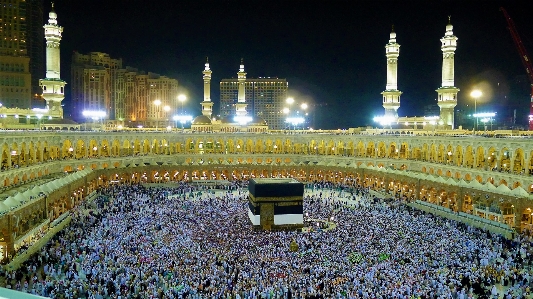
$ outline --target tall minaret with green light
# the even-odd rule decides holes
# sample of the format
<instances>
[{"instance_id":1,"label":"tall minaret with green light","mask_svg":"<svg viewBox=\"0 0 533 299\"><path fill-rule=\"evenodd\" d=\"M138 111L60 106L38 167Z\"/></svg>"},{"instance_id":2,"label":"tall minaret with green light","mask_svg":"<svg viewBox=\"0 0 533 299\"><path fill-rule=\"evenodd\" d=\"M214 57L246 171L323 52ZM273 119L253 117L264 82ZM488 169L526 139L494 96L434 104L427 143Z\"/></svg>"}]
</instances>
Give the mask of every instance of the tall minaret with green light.
<instances>
[{"instance_id":1,"label":"tall minaret with green light","mask_svg":"<svg viewBox=\"0 0 533 299\"><path fill-rule=\"evenodd\" d=\"M400 97L402 92L397 89L397 69L400 45L396 41L396 34L393 26L389 41L385 47L386 51L387 65L387 79L386 90L381 93L383 96L383 106L385 110L385 117L392 118L398 118L397 110L400 106Z\"/></svg>"},{"instance_id":2,"label":"tall minaret with green light","mask_svg":"<svg viewBox=\"0 0 533 299\"><path fill-rule=\"evenodd\" d=\"M210 118L211 118L212 114L212 110L213 104L210 97L210 90L211 76L212 72L209 65L208 58L206 58L205 68L203 72L204 90L204 98L202 104L201 102L202 110L202 115L206 116Z\"/></svg>"},{"instance_id":3,"label":"tall minaret with green light","mask_svg":"<svg viewBox=\"0 0 533 299\"><path fill-rule=\"evenodd\" d=\"M52 9L49 14L48 24L43 26L46 40L46 78L39 80L39 84L43 90L43 96L46 101L47 108L49 109L49 115L53 117L63 118L63 111L61 103L64 98L64 88L67 83L60 78L60 43L64 27L58 26L57 19L57 15L54 10L54 5L52 2Z\"/></svg>"},{"instance_id":4,"label":"tall minaret with green light","mask_svg":"<svg viewBox=\"0 0 533 299\"><path fill-rule=\"evenodd\" d=\"M457 42L458 38L453 34L453 26L450 21L450 17L448 17L449 22L446 28L445 36L441 40L441 49L443 53L442 74L442 85L436 90L438 94L438 105L440 108L440 119L439 124L443 126L447 129L454 129L454 109L457 104L457 95L460 89L454 86L454 54L457 47Z\"/></svg>"},{"instance_id":5,"label":"tall minaret with green light","mask_svg":"<svg viewBox=\"0 0 533 299\"><path fill-rule=\"evenodd\" d=\"M246 109L247 105L245 101L245 89L246 75L247 75L244 69L243 59L241 57L241 62L239 72L237 73L238 77L238 100L236 104L236 116L245 116L247 113Z\"/></svg>"}]
</instances>

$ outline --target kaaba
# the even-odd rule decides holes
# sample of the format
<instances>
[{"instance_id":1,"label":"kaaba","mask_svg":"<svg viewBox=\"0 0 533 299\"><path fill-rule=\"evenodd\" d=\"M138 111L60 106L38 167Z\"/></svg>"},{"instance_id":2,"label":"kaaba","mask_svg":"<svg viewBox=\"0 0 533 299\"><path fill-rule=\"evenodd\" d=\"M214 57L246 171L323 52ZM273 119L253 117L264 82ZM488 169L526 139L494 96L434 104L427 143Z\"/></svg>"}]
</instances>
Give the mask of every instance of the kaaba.
<instances>
[{"instance_id":1,"label":"kaaba","mask_svg":"<svg viewBox=\"0 0 533 299\"><path fill-rule=\"evenodd\" d=\"M249 189L249 210L248 212L249 218L254 228L266 230L295 230L303 227L303 204L304 184L292 178L254 178L249 180L248 191Z\"/></svg>"}]
</instances>

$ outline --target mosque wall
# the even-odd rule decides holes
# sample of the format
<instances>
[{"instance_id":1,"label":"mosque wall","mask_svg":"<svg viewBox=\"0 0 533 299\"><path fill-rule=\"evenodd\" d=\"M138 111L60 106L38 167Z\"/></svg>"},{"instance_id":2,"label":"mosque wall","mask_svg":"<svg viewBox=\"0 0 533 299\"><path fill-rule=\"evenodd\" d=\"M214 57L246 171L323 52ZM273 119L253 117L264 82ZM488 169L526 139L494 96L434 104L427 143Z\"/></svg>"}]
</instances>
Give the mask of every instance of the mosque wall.
<instances>
[{"instance_id":1,"label":"mosque wall","mask_svg":"<svg viewBox=\"0 0 533 299\"><path fill-rule=\"evenodd\" d=\"M16 242L25 234L46 221L52 222L78 203L99 186L116 183L141 182L159 182L210 179L247 179L253 177L289 177L304 181L329 181L343 183L359 183L378 191L385 192L412 200L418 199L457 211L503 222L517 229L533 226L532 205L533 144L528 139L464 138L425 136L421 137L304 134L300 135L248 134L179 134L153 133L149 134L127 133L42 133L6 134L0 140L2 170L0 174L1 202L25 186L34 187L53 175L66 174L85 169L93 170L91 174L31 201L28 205L0 214L0 244L6 254L14 252ZM272 224L284 220L277 219L272 206Z\"/></svg>"}]
</instances>

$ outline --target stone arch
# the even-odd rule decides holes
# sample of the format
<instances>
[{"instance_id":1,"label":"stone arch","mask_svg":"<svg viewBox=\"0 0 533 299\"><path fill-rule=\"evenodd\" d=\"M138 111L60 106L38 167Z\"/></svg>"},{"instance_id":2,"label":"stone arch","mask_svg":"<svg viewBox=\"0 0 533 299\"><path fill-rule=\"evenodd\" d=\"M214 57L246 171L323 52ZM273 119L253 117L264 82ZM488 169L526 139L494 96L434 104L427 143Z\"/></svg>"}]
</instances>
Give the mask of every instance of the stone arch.
<instances>
[{"instance_id":1,"label":"stone arch","mask_svg":"<svg viewBox=\"0 0 533 299\"><path fill-rule=\"evenodd\" d=\"M253 151L253 141L249 139L247 139L243 141L241 139L241 143L238 144L238 146L242 146L241 151L241 152L248 153L252 153Z\"/></svg>"},{"instance_id":2,"label":"stone arch","mask_svg":"<svg viewBox=\"0 0 533 299\"><path fill-rule=\"evenodd\" d=\"M381 158L385 158L387 154L386 147L384 143L382 141L378 143L378 146L377 157Z\"/></svg>"},{"instance_id":3,"label":"stone arch","mask_svg":"<svg viewBox=\"0 0 533 299\"><path fill-rule=\"evenodd\" d=\"M389 159L390 158L393 159L398 158L399 154L399 150L395 142L391 142L389 146L389 149L387 154Z\"/></svg>"},{"instance_id":4,"label":"stone arch","mask_svg":"<svg viewBox=\"0 0 533 299\"><path fill-rule=\"evenodd\" d=\"M97 141L93 139L92 138L89 142L89 147L88 149L89 153L89 157L97 157L98 155L98 150L99 150Z\"/></svg>"},{"instance_id":5,"label":"stone arch","mask_svg":"<svg viewBox=\"0 0 533 299\"><path fill-rule=\"evenodd\" d=\"M10 157L11 163L10 167L19 167L20 165L19 156L20 158L20 150L18 145L15 141L11 146Z\"/></svg>"},{"instance_id":6,"label":"stone arch","mask_svg":"<svg viewBox=\"0 0 533 299\"><path fill-rule=\"evenodd\" d=\"M445 146L443 144L439 144L438 148L437 157L437 162L439 163L443 163L443 165L446 161L447 157Z\"/></svg>"},{"instance_id":7,"label":"stone arch","mask_svg":"<svg viewBox=\"0 0 533 299\"><path fill-rule=\"evenodd\" d=\"M101 146L99 155L102 157L110 157L110 149L111 147L108 140L107 139L103 139L101 142Z\"/></svg>"},{"instance_id":8,"label":"stone arch","mask_svg":"<svg viewBox=\"0 0 533 299\"><path fill-rule=\"evenodd\" d=\"M86 153L87 151L84 140L80 139L79 138L76 142L75 147L75 152L74 157L77 159L81 159L86 157Z\"/></svg>"},{"instance_id":9,"label":"stone arch","mask_svg":"<svg viewBox=\"0 0 533 299\"><path fill-rule=\"evenodd\" d=\"M429 157L429 161L432 162L437 162L437 146L433 143L432 143L430 148Z\"/></svg>"},{"instance_id":10,"label":"stone arch","mask_svg":"<svg viewBox=\"0 0 533 299\"><path fill-rule=\"evenodd\" d=\"M512 168L513 173L518 174L522 174L525 167L524 166L524 159L525 157L524 152L522 148L517 148L515 151L515 155L513 161L513 170Z\"/></svg>"},{"instance_id":11,"label":"stone arch","mask_svg":"<svg viewBox=\"0 0 533 299\"><path fill-rule=\"evenodd\" d=\"M72 143L69 139L65 139L67 140L64 140L61 150L61 155L60 157L64 159L67 158L73 158L74 156L74 148Z\"/></svg>"},{"instance_id":12,"label":"stone arch","mask_svg":"<svg viewBox=\"0 0 533 299\"><path fill-rule=\"evenodd\" d=\"M466 173L464 177L465 180L467 181L471 181L472 179L472 177L470 173Z\"/></svg>"},{"instance_id":13,"label":"stone arch","mask_svg":"<svg viewBox=\"0 0 533 299\"><path fill-rule=\"evenodd\" d=\"M428 146L425 142L422 147L421 156L422 161L429 161L429 153Z\"/></svg>"},{"instance_id":14,"label":"stone arch","mask_svg":"<svg viewBox=\"0 0 533 299\"><path fill-rule=\"evenodd\" d=\"M2 155L1 168L2 170L7 169L11 166L9 164L10 162L9 158L10 156L10 150L8 146L4 143L2 147Z\"/></svg>"},{"instance_id":15,"label":"stone arch","mask_svg":"<svg viewBox=\"0 0 533 299\"><path fill-rule=\"evenodd\" d=\"M133 156L133 152L134 148L132 142L128 139L124 139L122 142L122 146L120 149L120 156Z\"/></svg>"},{"instance_id":16,"label":"stone arch","mask_svg":"<svg viewBox=\"0 0 533 299\"><path fill-rule=\"evenodd\" d=\"M465 150L465 156L464 154L465 162L465 166L468 168L473 168L474 166L474 156L473 147L470 145L468 145Z\"/></svg>"},{"instance_id":17,"label":"stone arch","mask_svg":"<svg viewBox=\"0 0 533 299\"><path fill-rule=\"evenodd\" d=\"M483 168L485 161L485 150L482 146L478 146L476 150L475 163L476 161L475 167L478 168Z\"/></svg>"},{"instance_id":18,"label":"stone arch","mask_svg":"<svg viewBox=\"0 0 533 299\"><path fill-rule=\"evenodd\" d=\"M455 160L455 165L460 166L464 165L463 164L463 160L464 156L463 153L463 149L461 145L458 145L456 148L454 156Z\"/></svg>"},{"instance_id":19,"label":"stone arch","mask_svg":"<svg viewBox=\"0 0 533 299\"><path fill-rule=\"evenodd\" d=\"M368 152L367 154L364 143L361 141L359 141L356 146L357 156L360 157L367 156ZM533 164L533 159L532 162Z\"/></svg>"},{"instance_id":20,"label":"stone arch","mask_svg":"<svg viewBox=\"0 0 533 299\"><path fill-rule=\"evenodd\" d=\"M377 150L375 146L374 141L373 143L372 141L368 143L366 150L366 157L368 157L373 158L371 157L376 157L377 153Z\"/></svg>"},{"instance_id":21,"label":"stone arch","mask_svg":"<svg viewBox=\"0 0 533 299\"><path fill-rule=\"evenodd\" d=\"M36 152L35 145L33 141L30 141L29 146L28 152L29 160L29 164L35 164L36 162Z\"/></svg>"},{"instance_id":22,"label":"stone arch","mask_svg":"<svg viewBox=\"0 0 533 299\"><path fill-rule=\"evenodd\" d=\"M120 156L121 152L120 140L116 139L116 138L112 141L110 151L110 156L115 157L116 157Z\"/></svg>"},{"instance_id":23,"label":"stone arch","mask_svg":"<svg viewBox=\"0 0 533 299\"><path fill-rule=\"evenodd\" d=\"M141 154L145 155L150 153L151 151L151 146L149 140L145 139L144 139L142 143ZM193 143L193 148L194 146L194 144L190 138L188 139L187 140L187 146L189 143ZM190 150L186 151L189 152L190 152ZM188 150L188 145L187 148Z\"/></svg>"},{"instance_id":24,"label":"stone arch","mask_svg":"<svg viewBox=\"0 0 533 299\"><path fill-rule=\"evenodd\" d=\"M255 142L254 149L253 151L256 153L264 153L264 144L263 140L258 138ZM305 150L305 154L309 153L308 152L307 146Z\"/></svg>"},{"instance_id":25,"label":"stone arch","mask_svg":"<svg viewBox=\"0 0 533 299\"><path fill-rule=\"evenodd\" d=\"M510 150L506 147L505 147L501 150L500 155L500 160L499 158L500 164L500 170L506 172L510 172L511 168L511 154Z\"/></svg>"},{"instance_id":26,"label":"stone arch","mask_svg":"<svg viewBox=\"0 0 533 299\"><path fill-rule=\"evenodd\" d=\"M445 150L445 154L444 152L445 158L445 163L448 164L452 165L455 164L454 161L454 150L452 145L450 144L448 144Z\"/></svg>"},{"instance_id":27,"label":"stone arch","mask_svg":"<svg viewBox=\"0 0 533 299\"><path fill-rule=\"evenodd\" d=\"M28 151L27 147L26 142L21 142L20 148L19 159L19 165L21 166L25 166L27 165L28 155Z\"/></svg>"},{"instance_id":28,"label":"stone arch","mask_svg":"<svg viewBox=\"0 0 533 299\"><path fill-rule=\"evenodd\" d=\"M355 156L355 146L353 141L349 141L346 147L346 155L351 157Z\"/></svg>"},{"instance_id":29,"label":"stone arch","mask_svg":"<svg viewBox=\"0 0 533 299\"><path fill-rule=\"evenodd\" d=\"M399 158L402 159L409 159L410 157L409 149L409 145L405 142L402 142L400 146L399 153Z\"/></svg>"},{"instance_id":30,"label":"stone arch","mask_svg":"<svg viewBox=\"0 0 533 299\"><path fill-rule=\"evenodd\" d=\"M530 159L528 165L528 173L529 175L533 175L533 149L530 153Z\"/></svg>"},{"instance_id":31,"label":"stone arch","mask_svg":"<svg viewBox=\"0 0 533 299\"><path fill-rule=\"evenodd\" d=\"M422 158L422 152L420 148L421 147L414 147L411 152L411 158L417 161L421 160Z\"/></svg>"},{"instance_id":32,"label":"stone arch","mask_svg":"<svg viewBox=\"0 0 533 299\"><path fill-rule=\"evenodd\" d=\"M497 153L496 149L492 146L488 149L487 158L487 169L489 170L493 170L497 169L498 156Z\"/></svg>"}]
</instances>

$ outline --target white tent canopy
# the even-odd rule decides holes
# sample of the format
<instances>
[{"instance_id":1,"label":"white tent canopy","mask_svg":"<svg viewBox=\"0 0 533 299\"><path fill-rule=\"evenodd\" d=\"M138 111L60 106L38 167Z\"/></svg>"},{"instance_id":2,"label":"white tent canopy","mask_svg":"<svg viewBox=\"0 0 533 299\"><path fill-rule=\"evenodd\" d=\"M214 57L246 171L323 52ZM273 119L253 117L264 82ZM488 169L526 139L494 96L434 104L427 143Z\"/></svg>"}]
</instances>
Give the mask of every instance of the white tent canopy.
<instances>
[{"instance_id":1,"label":"white tent canopy","mask_svg":"<svg viewBox=\"0 0 533 299\"><path fill-rule=\"evenodd\" d=\"M21 204L12 197L8 197L3 203L9 207L15 207Z\"/></svg>"},{"instance_id":2,"label":"white tent canopy","mask_svg":"<svg viewBox=\"0 0 533 299\"><path fill-rule=\"evenodd\" d=\"M10 207L2 202L0 202L0 212L9 211Z\"/></svg>"}]
</instances>

